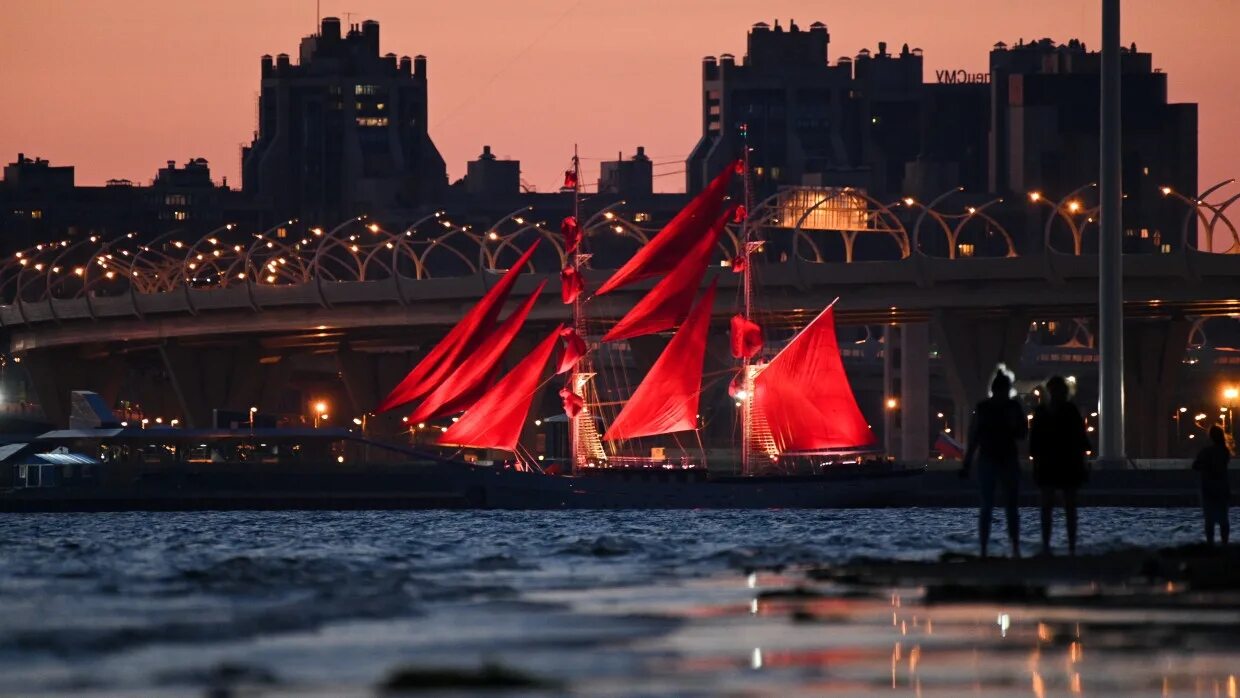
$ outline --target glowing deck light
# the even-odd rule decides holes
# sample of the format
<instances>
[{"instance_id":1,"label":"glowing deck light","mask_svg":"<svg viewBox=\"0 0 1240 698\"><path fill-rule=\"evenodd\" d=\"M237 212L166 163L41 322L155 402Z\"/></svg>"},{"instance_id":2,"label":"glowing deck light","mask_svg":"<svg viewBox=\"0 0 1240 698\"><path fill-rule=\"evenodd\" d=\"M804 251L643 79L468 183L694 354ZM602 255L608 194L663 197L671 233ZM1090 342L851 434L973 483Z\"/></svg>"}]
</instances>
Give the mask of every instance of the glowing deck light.
<instances>
[{"instance_id":1,"label":"glowing deck light","mask_svg":"<svg viewBox=\"0 0 1240 698\"><path fill-rule=\"evenodd\" d=\"M1031 201L1036 203L1041 200L1042 196L1040 192L1035 191L1029 193L1029 197Z\"/></svg>"}]
</instances>

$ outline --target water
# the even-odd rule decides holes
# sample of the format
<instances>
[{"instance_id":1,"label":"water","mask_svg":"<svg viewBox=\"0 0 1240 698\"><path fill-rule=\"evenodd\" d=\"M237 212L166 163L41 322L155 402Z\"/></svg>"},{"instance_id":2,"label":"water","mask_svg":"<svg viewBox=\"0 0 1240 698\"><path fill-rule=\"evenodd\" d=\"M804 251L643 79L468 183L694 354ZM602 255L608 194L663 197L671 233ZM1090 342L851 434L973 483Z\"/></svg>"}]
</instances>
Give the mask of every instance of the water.
<instances>
[{"instance_id":1,"label":"water","mask_svg":"<svg viewBox=\"0 0 1240 698\"><path fill-rule=\"evenodd\" d=\"M0 694L21 696L42 693L200 695L206 690L239 686L258 695L372 695L373 687L401 666L477 668L491 661L555 682L551 693L716 695L741 686L760 691L806 686L754 675L765 661L746 633L770 634L769 643L798 636L785 617L769 628L748 612L756 568L766 584L783 584L777 570L862 556L921 558L974 549L975 513L969 509L827 511L435 512L238 512L0 515ZM1082 551L1196 541L1200 535L1196 510L1096 509L1082 513ZM862 627L875 631L866 614L889 617L885 599L880 613L863 604L849 607ZM1035 550L1036 511L1025 510L1022 525L1029 552ZM711 633L712 618L730 618L725 641ZM995 550L1005 550L1003 522L996 521Z\"/></svg>"}]
</instances>

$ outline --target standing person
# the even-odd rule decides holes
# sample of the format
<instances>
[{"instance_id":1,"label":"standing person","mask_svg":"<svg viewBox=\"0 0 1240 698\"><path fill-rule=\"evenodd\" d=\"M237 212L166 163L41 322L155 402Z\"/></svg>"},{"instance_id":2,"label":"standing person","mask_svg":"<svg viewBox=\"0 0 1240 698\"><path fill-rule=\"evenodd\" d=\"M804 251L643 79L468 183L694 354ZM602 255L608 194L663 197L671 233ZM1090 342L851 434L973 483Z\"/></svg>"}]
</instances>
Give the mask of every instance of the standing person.
<instances>
[{"instance_id":1,"label":"standing person","mask_svg":"<svg viewBox=\"0 0 1240 698\"><path fill-rule=\"evenodd\" d=\"M1083 417L1074 403L1069 400L1068 383L1060 376L1053 376L1046 383L1047 400L1036 408L1029 434L1029 450L1033 460L1033 479L1041 491L1041 533L1043 554L1051 555L1050 543L1055 492L1059 489L1063 494L1069 553L1075 555L1077 536L1077 492L1087 478L1085 455L1090 448Z\"/></svg>"},{"instance_id":2,"label":"standing person","mask_svg":"<svg viewBox=\"0 0 1240 698\"><path fill-rule=\"evenodd\" d=\"M997 369L990 388L990 397L978 403L971 422L967 449L960 474L966 478L976 462L981 493L981 504L979 514L979 536L981 557L987 556L995 497L996 485L1004 494L1006 518L1013 556L1020 558L1019 531L1018 488L1020 471L1017 441L1025 437L1027 430L1027 421L1020 404L1011 397L1013 377L1001 364Z\"/></svg>"},{"instance_id":3,"label":"standing person","mask_svg":"<svg viewBox=\"0 0 1240 698\"><path fill-rule=\"evenodd\" d=\"M1201 498L1207 544L1214 545L1214 529L1217 524L1222 544L1227 545L1229 541L1229 516L1230 486L1227 470L1231 454L1224 431L1219 425L1213 425L1209 431L1211 444L1200 450L1191 467L1200 473L1201 489Z\"/></svg>"}]
</instances>

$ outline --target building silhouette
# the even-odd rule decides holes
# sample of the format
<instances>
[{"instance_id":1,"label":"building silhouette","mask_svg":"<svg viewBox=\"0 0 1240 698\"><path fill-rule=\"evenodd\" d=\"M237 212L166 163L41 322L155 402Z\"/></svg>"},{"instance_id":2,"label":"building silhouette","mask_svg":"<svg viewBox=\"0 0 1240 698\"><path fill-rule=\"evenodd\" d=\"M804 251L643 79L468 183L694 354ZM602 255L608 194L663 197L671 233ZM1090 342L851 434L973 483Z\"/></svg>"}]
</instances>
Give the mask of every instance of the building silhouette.
<instances>
[{"instance_id":1,"label":"building silhouette","mask_svg":"<svg viewBox=\"0 0 1240 698\"><path fill-rule=\"evenodd\" d=\"M464 182L465 191L471 197L515 198L520 192L520 162L516 160L499 159L492 153L490 145L483 145L483 151L476 160L467 162L467 172Z\"/></svg>"},{"instance_id":2,"label":"building silhouette","mask_svg":"<svg viewBox=\"0 0 1240 698\"><path fill-rule=\"evenodd\" d=\"M303 38L297 65L285 54L262 57L258 128L252 143L243 149L243 190L279 218L312 217L321 221L332 221L385 208L412 208L437 202L447 186L445 163L430 138L427 123L427 58L380 54L379 23L371 19L350 27L342 37L339 18L323 18L319 34Z\"/></svg>"},{"instance_id":3,"label":"building silhouette","mask_svg":"<svg viewBox=\"0 0 1240 698\"><path fill-rule=\"evenodd\" d=\"M644 147L638 145L635 155L626 161L619 152L615 161L603 161L600 165L600 175L598 183L598 192L636 198L649 197L653 194L653 163L645 153Z\"/></svg>"},{"instance_id":4,"label":"building silhouette","mask_svg":"<svg viewBox=\"0 0 1240 698\"><path fill-rule=\"evenodd\" d=\"M1083 184L1097 181L1099 160L1100 86L1101 52L1090 51L1077 39L1062 45L1043 38L1030 43L996 44L990 55L992 114L989 188L995 192L1022 194L1045 191L1051 196L1063 196ZM1166 199L1161 190L1165 186L1192 198L1198 193L1197 105L1168 103L1167 75L1153 68L1151 54L1137 51L1135 43L1121 53L1123 179L1126 250L1177 248L1182 206Z\"/></svg>"}]
</instances>

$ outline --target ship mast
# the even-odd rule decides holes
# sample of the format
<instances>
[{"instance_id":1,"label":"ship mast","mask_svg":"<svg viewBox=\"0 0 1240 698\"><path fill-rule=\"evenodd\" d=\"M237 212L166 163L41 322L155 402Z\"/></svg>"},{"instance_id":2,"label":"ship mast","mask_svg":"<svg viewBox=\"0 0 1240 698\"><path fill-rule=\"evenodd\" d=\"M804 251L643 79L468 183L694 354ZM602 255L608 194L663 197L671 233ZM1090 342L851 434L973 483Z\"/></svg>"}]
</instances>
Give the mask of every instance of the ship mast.
<instances>
[{"instance_id":1,"label":"ship mast","mask_svg":"<svg viewBox=\"0 0 1240 698\"><path fill-rule=\"evenodd\" d=\"M744 151L743 156L744 200L745 214L742 224L742 250L743 268L742 273L744 316L748 321L752 319L752 265L750 261L751 249L751 228L749 216L752 205L752 193L750 159L750 151L747 122L740 125ZM741 412L742 426L741 465L742 474L747 475L751 474L751 458L753 434L753 403L754 383L750 368L750 358L747 356L742 359L742 382L744 389Z\"/></svg>"},{"instance_id":2,"label":"ship mast","mask_svg":"<svg viewBox=\"0 0 1240 698\"><path fill-rule=\"evenodd\" d=\"M583 410L569 420L569 446L568 451L571 462L570 472L576 474L580 464L579 449L579 420L587 412ZM574 154L572 160L573 176L573 219L580 222L580 165L577 144L574 144ZM582 294L573 300L573 328L583 339L586 338ZM576 394L580 388L578 382L579 367L588 357L582 357L569 373L569 388ZM579 275L581 270L580 250L583 240L572 249L569 263ZM584 231L580 234L584 238Z\"/></svg>"}]
</instances>

